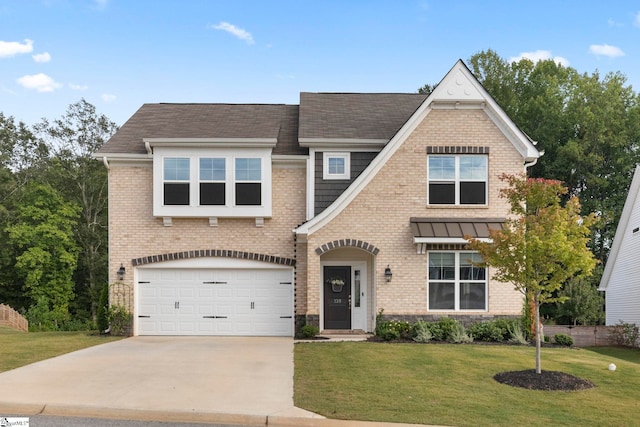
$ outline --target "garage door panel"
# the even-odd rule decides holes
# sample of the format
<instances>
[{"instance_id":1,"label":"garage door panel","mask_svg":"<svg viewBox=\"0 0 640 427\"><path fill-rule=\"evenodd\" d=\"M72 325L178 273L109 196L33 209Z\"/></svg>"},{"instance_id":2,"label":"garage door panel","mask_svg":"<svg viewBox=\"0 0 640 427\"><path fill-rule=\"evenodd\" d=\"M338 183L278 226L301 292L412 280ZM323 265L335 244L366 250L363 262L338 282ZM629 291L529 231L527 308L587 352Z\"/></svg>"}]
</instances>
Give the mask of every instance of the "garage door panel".
<instances>
[{"instance_id":1,"label":"garage door panel","mask_svg":"<svg viewBox=\"0 0 640 427\"><path fill-rule=\"evenodd\" d=\"M167 269L139 269L138 276L140 282L146 281L150 283L139 283L138 299L139 297L138 314L144 316L138 319L138 333L145 335L273 335L293 336L293 294L291 282L292 270L260 269L195 269L191 270Z\"/></svg>"}]
</instances>

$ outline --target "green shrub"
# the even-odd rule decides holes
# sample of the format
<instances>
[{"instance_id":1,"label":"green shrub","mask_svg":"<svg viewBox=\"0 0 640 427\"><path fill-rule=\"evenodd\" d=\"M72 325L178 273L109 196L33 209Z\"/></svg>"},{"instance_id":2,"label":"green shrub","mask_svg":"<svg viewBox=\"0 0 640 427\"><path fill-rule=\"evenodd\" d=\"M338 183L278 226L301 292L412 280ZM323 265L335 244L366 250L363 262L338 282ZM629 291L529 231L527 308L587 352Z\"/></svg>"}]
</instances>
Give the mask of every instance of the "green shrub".
<instances>
[{"instance_id":1,"label":"green shrub","mask_svg":"<svg viewBox=\"0 0 640 427\"><path fill-rule=\"evenodd\" d=\"M429 328L428 323L422 320L418 320L414 326L414 335L413 340L420 343L426 343L432 340L433 337L430 329Z\"/></svg>"},{"instance_id":2,"label":"green shrub","mask_svg":"<svg viewBox=\"0 0 640 427\"><path fill-rule=\"evenodd\" d=\"M316 336L319 332L319 328L317 326L308 324L303 326L302 327L300 331L302 337L307 338L312 338Z\"/></svg>"},{"instance_id":3,"label":"green shrub","mask_svg":"<svg viewBox=\"0 0 640 427\"><path fill-rule=\"evenodd\" d=\"M484 321L473 324L469 329L469 331L473 336L476 341L499 342L504 341L504 335L502 329L497 325L495 321L491 321L487 320L489 321Z\"/></svg>"},{"instance_id":4,"label":"green shrub","mask_svg":"<svg viewBox=\"0 0 640 427\"><path fill-rule=\"evenodd\" d=\"M610 333L613 341L616 345L630 347L635 347L640 345L640 330L638 326L634 324L626 323L620 321L610 329Z\"/></svg>"},{"instance_id":5,"label":"green shrub","mask_svg":"<svg viewBox=\"0 0 640 427\"><path fill-rule=\"evenodd\" d=\"M509 341L511 343L525 345L529 344L527 336L523 329L521 322L515 321L509 331L510 336Z\"/></svg>"},{"instance_id":6,"label":"green shrub","mask_svg":"<svg viewBox=\"0 0 640 427\"><path fill-rule=\"evenodd\" d=\"M385 320L383 316L383 310L381 309L376 317L376 322L375 335L386 341L390 341L400 339L405 339L410 340L415 336L414 325L413 325L406 321L390 320Z\"/></svg>"},{"instance_id":7,"label":"green shrub","mask_svg":"<svg viewBox=\"0 0 640 427\"><path fill-rule=\"evenodd\" d=\"M132 325L133 318L131 313L124 307L119 305L114 305L109 307L107 316L111 330L111 335L122 336L126 336L130 334Z\"/></svg>"},{"instance_id":8,"label":"green shrub","mask_svg":"<svg viewBox=\"0 0 640 427\"><path fill-rule=\"evenodd\" d=\"M437 321L429 323L428 326L434 340L439 341L451 341L453 335L456 331L458 321L452 318L446 317L442 317Z\"/></svg>"},{"instance_id":9,"label":"green shrub","mask_svg":"<svg viewBox=\"0 0 640 427\"><path fill-rule=\"evenodd\" d=\"M449 341L456 343L468 343L473 341L473 336L470 336L465 330L464 326L460 323L456 321L456 323L450 336Z\"/></svg>"},{"instance_id":10,"label":"green shrub","mask_svg":"<svg viewBox=\"0 0 640 427\"><path fill-rule=\"evenodd\" d=\"M554 340L557 344L565 346L569 346L573 345L574 342L572 337L566 334L559 333L554 336Z\"/></svg>"}]
</instances>

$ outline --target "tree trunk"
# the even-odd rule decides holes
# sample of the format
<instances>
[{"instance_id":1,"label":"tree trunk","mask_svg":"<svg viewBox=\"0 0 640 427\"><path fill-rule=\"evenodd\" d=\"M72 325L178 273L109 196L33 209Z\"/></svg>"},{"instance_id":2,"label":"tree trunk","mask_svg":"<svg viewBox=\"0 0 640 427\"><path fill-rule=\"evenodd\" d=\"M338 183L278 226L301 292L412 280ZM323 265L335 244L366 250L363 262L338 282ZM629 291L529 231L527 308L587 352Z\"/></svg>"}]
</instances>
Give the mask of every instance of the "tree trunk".
<instances>
[{"instance_id":1,"label":"tree trunk","mask_svg":"<svg viewBox=\"0 0 640 427\"><path fill-rule=\"evenodd\" d=\"M536 344L536 373L541 375L541 336L540 311L540 304L537 295L535 297L535 328L536 334L535 332Z\"/></svg>"}]
</instances>

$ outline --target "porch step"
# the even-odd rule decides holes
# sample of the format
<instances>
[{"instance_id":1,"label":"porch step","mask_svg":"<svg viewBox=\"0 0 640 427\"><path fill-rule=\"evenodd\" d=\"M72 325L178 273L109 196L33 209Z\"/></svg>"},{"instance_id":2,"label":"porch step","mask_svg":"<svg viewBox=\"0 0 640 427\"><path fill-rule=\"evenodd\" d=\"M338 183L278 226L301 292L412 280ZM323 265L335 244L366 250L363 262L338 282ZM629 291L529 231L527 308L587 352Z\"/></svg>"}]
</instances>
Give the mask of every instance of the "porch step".
<instances>
[{"instance_id":1,"label":"porch step","mask_svg":"<svg viewBox=\"0 0 640 427\"><path fill-rule=\"evenodd\" d=\"M364 330L356 329L358 330L344 329L335 330L325 329L319 334L320 336L327 335L368 335Z\"/></svg>"}]
</instances>

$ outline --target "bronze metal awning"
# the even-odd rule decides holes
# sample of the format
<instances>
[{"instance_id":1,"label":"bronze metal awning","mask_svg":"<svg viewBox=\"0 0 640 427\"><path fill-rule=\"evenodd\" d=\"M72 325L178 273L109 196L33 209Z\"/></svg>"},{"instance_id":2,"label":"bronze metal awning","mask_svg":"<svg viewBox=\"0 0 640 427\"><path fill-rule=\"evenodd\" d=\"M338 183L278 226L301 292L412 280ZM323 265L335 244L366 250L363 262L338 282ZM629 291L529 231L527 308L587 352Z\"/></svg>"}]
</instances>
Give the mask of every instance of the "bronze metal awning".
<instances>
[{"instance_id":1,"label":"bronze metal awning","mask_svg":"<svg viewBox=\"0 0 640 427\"><path fill-rule=\"evenodd\" d=\"M421 218L411 217L410 223L414 238L414 243L467 243L465 236L481 239L489 238L489 229L502 230L504 227L505 218Z\"/></svg>"}]
</instances>

